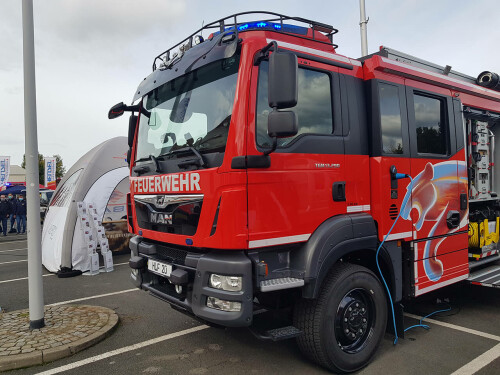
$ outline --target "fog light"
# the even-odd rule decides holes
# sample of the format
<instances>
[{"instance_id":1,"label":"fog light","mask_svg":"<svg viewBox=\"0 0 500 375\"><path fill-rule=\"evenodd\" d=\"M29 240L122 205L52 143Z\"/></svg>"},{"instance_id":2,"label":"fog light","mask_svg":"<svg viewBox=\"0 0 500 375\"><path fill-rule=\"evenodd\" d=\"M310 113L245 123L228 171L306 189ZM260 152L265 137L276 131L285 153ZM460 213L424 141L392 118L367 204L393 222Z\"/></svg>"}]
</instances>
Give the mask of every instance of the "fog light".
<instances>
[{"instance_id":1,"label":"fog light","mask_svg":"<svg viewBox=\"0 0 500 375\"><path fill-rule=\"evenodd\" d=\"M228 301L219 299L215 297L208 297L207 300L207 306L214 309L230 312L237 312L241 311L241 304L240 302Z\"/></svg>"},{"instance_id":2,"label":"fog light","mask_svg":"<svg viewBox=\"0 0 500 375\"><path fill-rule=\"evenodd\" d=\"M242 277L234 276L227 276L215 274L211 274L209 280L209 286L213 288L228 291L242 291Z\"/></svg>"}]
</instances>

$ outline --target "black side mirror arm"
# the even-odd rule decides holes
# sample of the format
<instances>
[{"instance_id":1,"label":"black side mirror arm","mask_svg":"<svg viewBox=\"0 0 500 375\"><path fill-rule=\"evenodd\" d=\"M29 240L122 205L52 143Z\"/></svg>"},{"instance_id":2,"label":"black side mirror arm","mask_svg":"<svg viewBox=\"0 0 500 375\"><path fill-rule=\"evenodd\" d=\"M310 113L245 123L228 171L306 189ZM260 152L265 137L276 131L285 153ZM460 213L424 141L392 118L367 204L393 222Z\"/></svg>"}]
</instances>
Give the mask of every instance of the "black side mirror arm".
<instances>
[{"instance_id":1,"label":"black side mirror arm","mask_svg":"<svg viewBox=\"0 0 500 375\"><path fill-rule=\"evenodd\" d=\"M259 63L269 57L269 53L270 51L274 51L274 52L278 51L278 45L276 41L273 41L260 50L259 53L255 56L254 61L254 66L257 66L261 64Z\"/></svg>"},{"instance_id":2,"label":"black side mirror arm","mask_svg":"<svg viewBox=\"0 0 500 375\"><path fill-rule=\"evenodd\" d=\"M273 142L272 147L263 152L263 155L266 156L275 151L277 147L277 137L272 137Z\"/></svg>"}]
</instances>

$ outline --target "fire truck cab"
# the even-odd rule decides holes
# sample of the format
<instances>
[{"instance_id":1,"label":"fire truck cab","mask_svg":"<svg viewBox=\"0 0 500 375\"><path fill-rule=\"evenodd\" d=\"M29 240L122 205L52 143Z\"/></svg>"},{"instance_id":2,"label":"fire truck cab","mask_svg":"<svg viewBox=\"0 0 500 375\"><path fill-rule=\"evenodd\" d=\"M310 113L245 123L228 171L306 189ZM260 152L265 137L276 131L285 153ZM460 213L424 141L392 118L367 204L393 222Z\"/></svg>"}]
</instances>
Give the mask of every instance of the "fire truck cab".
<instances>
[{"instance_id":1,"label":"fire truck cab","mask_svg":"<svg viewBox=\"0 0 500 375\"><path fill-rule=\"evenodd\" d=\"M153 72L139 84L132 105L116 104L109 112L110 119L130 111L129 135L130 191L128 206L131 258L133 284L168 303L173 307L209 324L230 327L249 326L259 338L274 340L295 337L304 355L332 371L353 372L370 362L388 325L403 335L403 313L400 302L463 280L500 286L498 252L500 208L496 191L500 184L500 174L494 172L498 157L495 147L500 120L500 94L497 74L486 72L478 80L388 48L358 60L337 54L332 39L337 30L319 22L267 12L249 12L230 16L209 24L154 59ZM263 311L279 311L288 324L273 326ZM205 29L213 32L206 40L200 35Z\"/></svg>"}]
</instances>

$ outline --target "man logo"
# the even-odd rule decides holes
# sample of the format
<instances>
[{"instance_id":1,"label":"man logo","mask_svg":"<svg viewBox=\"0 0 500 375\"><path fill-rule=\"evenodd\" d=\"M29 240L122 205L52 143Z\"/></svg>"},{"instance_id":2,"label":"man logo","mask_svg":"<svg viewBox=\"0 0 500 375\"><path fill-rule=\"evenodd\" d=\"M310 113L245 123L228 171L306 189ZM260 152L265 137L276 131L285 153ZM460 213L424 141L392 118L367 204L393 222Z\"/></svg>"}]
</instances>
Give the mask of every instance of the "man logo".
<instances>
[{"instance_id":1,"label":"man logo","mask_svg":"<svg viewBox=\"0 0 500 375\"><path fill-rule=\"evenodd\" d=\"M172 224L172 214L168 214L160 213L152 212L154 213L150 213L150 222L154 224Z\"/></svg>"},{"instance_id":2,"label":"man logo","mask_svg":"<svg viewBox=\"0 0 500 375\"><path fill-rule=\"evenodd\" d=\"M165 195L157 195L156 198L156 206L159 207L163 207L163 206L165 202Z\"/></svg>"}]
</instances>

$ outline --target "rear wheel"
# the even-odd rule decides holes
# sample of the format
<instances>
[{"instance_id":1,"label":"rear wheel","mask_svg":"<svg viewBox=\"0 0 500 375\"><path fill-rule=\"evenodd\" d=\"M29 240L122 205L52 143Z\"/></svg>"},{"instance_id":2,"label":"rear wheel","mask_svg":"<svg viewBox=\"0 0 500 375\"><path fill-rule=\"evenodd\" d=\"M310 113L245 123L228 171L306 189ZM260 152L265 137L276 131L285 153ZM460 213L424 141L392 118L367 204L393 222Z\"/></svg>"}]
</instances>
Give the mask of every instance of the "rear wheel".
<instances>
[{"instance_id":1,"label":"rear wheel","mask_svg":"<svg viewBox=\"0 0 500 375\"><path fill-rule=\"evenodd\" d=\"M316 300L302 300L297 303L294 313L294 325L304 332L297 340L299 348L309 358L332 371L339 372L353 372L367 365L373 356L384 334L387 321L387 307L385 293L378 279L369 269L356 265L345 263L338 263L331 271L323 283L319 296Z\"/></svg>"}]
</instances>

